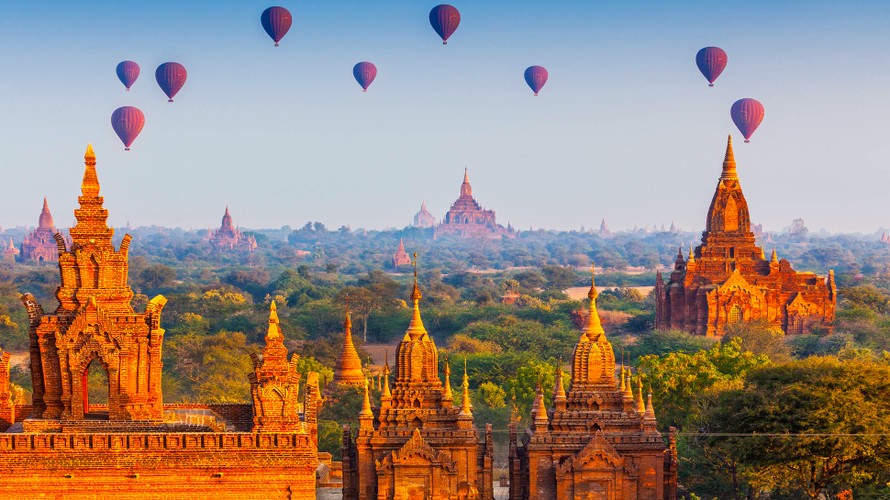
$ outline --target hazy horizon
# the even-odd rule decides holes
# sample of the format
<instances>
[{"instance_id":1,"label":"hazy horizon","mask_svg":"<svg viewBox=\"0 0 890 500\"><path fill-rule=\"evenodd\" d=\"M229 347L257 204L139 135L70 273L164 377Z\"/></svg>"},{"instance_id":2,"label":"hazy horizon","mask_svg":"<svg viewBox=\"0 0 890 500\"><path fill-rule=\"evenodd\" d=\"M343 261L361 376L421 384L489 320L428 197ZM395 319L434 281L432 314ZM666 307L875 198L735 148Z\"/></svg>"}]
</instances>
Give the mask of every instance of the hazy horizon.
<instances>
[{"instance_id":1,"label":"hazy horizon","mask_svg":"<svg viewBox=\"0 0 890 500\"><path fill-rule=\"evenodd\" d=\"M603 6L579 1L554 2L543 9L528 1L457 2L463 21L445 47L426 22L431 4L405 1L282 4L294 14L294 26L276 49L263 31L258 17L269 2L243 1L132 4L24 2L4 6L0 35L6 49L0 58L10 70L2 81L7 192L0 201L2 227L35 226L44 195L60 228L71 226L83 170L82 157L88 141L95 147L102 190L113 226L217 227L226 204L239 227L299 227L311 220L338 227L378 229L407 226L423 200L439 220L457 196L464 166L468 167L476 198L505 225L563 230L597 227L604 216L613 230L673 222L682 228L701 228L719 175L727 134L733 133L739 173L753 222L775 231L802 217L810 230L869 234L889 225L884 146L890 77L887 53L889 10L884 3L749 2L739 8L692 1L671 6L650 1ZM766 120L746 145L728 117L730 104L741 97L755 97L766 106ZM108 123L112 110L132 104L146 112L146 126L130 152L125 151ZM180 61L189 71L188 82L171 105L154 82L154 69L164 61ZM712 44L726 49L730 64L711 89L693 63L697 49ZM532 63L546 66L551 77L539 96L533 98L521 75ZM362 59L374 62L380 72L367 94L353 80L351 66ZM123 58L139 62L142 75L127 93L113 72Z\"/></svg>"}]
</instances>

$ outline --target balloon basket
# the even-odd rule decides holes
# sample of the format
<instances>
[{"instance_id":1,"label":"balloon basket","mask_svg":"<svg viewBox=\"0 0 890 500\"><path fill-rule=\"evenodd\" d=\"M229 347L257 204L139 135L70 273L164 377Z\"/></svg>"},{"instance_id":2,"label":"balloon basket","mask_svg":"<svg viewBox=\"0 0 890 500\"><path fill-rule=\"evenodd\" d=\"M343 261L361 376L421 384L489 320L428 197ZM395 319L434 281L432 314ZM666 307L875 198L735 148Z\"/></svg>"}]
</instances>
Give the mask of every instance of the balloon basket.
<instances>
[{"instance_id":1,"label":"balloon basket","mask_svg":"<svg viewBox=\"0 0 890 500\"><path fill-rule=\"evenodd\" d=\"M130 88L126 88L126 92L129 92L130 90Z\"/></svg>"},{"instance_id":2,"label":"balloon basket","mask_svg":"<svg viewBox=\"0 0 890 500\"><path fill-rule=\"evenodd\" d=\"M713 83L709 83L709 87L714 87L714 84Z\"/></svg>"},{"instance_id":3,"label":"balloon basket","mask_svg":"<svg viewBox=\"0 0 890 500\"><path fill-rule=\"evenodd\" d=\"M276 47L280 46L278 45L280 44L276 42L274 45Z\"/></svg>"},{"instance_id":4,"label":"balloon basket","mask_svg":"<svg viewBox=\"0 0 890 500\"><path fill-rule=\"evenodd\" d=\"M363 89L362 92L365 93L367 92L367 89Z\"/></svg>"},{"instance_id":5,"label":"balloon basket","mask_svg":"<svg viewBox=\"0 0 890 500\"><path fill-rule=\"evenodd\" d=\"M125 150L126 151L130 151L130 148L129 147L125 147L124 151Z\"/></svg>"},{"instance_id":6,"label":"balloon basket","mask_svg":"<svg viewBox=\"0 0 890 500\"><path fill-rule=\"evenodd\" d=\"M447 45L447 41L443 41L443 45Z\"/></svg>"},{"instance_id":7,"label":"balloon basket","mask_svg":"<svg viewBox=\"0 0 890 500\"><path fill-rule=\"evenodd\" d=\"M538 96L538 93L536 92L535 91L534 96Z\"/></svg>"},{"instance_id":8,"label":"balloon basket","mask_svg":"<svg viewBox=\"0 0 890 500\"><path fill-rule=\"evenodd\" d=\"M744 142L745 143L749 143L750 142L747 138Z\"/></svg>"},{"instance_id":9,"label":"balloon basket","mask_svg":"<svg viewBox=\"0 0 890 500\"><path fill-rule=\"evenodd\" d=\"M171 98L172 99L168 99L168 103L169 102L171 103L175 101Z\"/></svg>"}]
</instances>

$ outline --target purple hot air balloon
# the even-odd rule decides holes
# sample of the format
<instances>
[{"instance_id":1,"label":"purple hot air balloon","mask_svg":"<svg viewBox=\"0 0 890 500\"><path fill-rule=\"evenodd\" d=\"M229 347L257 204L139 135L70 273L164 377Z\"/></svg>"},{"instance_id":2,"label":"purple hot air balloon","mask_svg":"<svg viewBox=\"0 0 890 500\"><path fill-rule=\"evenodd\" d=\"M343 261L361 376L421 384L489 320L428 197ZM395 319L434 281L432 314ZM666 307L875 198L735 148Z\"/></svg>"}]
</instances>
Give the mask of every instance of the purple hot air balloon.
<instances>
[{"instance_id":1,"label":"purple hot air balloon","mask_svg":"<svg viewBox=\"0 0 890 500\"><path fill-rule=\"evenodd\" d=\"M127 91L129 91L131 87L137 79L140 73L140 67L135 61L126 60L119 63L116 68L116 73L121 82L125 85Z\"/></svg>"},{"instance_id":2,"label":"purple hot air balloon","mask_svg":"<svg viewBox=\"0 0 890 500\"><path fill-rule=\"evenodd\" d=\"M448 38L452 35L459 25L461 18L459 11L453 6L446 4L441 4L436 6L430 11L429 20L433 28L443 40L443 45L447 43Z\"/></svg>"},{"instance_id":3,"label":"purple hot air balloon","mask_svg":"<svg viewBox=\"0 0 890 500\"><path fill-rule=\"evenodd\" d=\"M131 106L125 106L117 109L112 113L111 120L111 125L125 146L125 150L130 151L130 146L142 130L145 121L143 113L138 108Z\"/></svg>"},{"instance_id":4,"label":"purple hot air balloon","mask_svg":"<svg viewBox=\"0 0 890 500\"><path fill-rule=\"evenodd\" d=\"M710 88L714 86L713 82L718 78L725 68L728 60L726 52L718 47L705 47L698 51L695 58L698 68L708 81Z\"/></svg>"},{"instance_id":5,"label":"purple hot air balloon","mask_svg":"<svg viewBox=\"0 0 890 500\"><path fill-rule=\"evenodd\" d=\"M541 66L534 65L527 68L524 74L525 80L528 85L533 91L535 96L537 96L542 87L546 84L549 75L546 69Z\"/></svg>"},{"instance_id":6,"label":"purple hot air balloon","mask_svg":"<svg viewBox=\"0 0 890 500\"><path fill-rule=\"evenodd\" d=\"M286 8L279 6L275 6L265 9L261 15L261 22L266 33L273 39L275 47L279 46L279 42L286 34L289 30L292 24L292 15Z\"/></svg>"},{"instance_id":7,"label":"purple hot air balloon","mask_svg":"<svg viewBox=\"0 0 890 500\"><path fill-rule=\"evenodd\" d=\"M353 69L353 74L358 83L362 86L364 92L366 92L369 87L376 77L377 73L377 68L372 62L364 61L356 64Z\"/></svg>"},{"instance_id":8,"label":"purple hot air balloon","mask_svg":"<svg viewBox=\"0 0 890 500\"><path fill-rule=\"evenodd\" d=\"M186 81L187 76L187 72L184 66L175 62L167 62L160 65L156 71L156 79L160 87L168 97L168 102L173 102L173 98L180 90Z\"/></svg>"},{"instance_id":9,"label":"purple hot air balloon","mask_svg":"<svg viewBox=\"0 0 890 500\"><path fill-rule=\"evenodd\" d=\"M744 98L735 102L731 108L731 118L742 134L745 138L745 143L748 143L750 137L762 122L765 110L762 104L758 101L752 98Z\"/></svg>"}]
</instances>

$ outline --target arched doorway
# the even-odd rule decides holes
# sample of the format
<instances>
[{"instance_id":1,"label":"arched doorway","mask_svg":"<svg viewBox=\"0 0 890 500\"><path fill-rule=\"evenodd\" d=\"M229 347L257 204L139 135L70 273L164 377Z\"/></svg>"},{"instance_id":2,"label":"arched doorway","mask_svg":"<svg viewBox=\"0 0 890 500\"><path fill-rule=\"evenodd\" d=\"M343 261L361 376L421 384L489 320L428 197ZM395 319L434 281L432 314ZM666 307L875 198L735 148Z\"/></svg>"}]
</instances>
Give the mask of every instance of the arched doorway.
<instances>
[{"instance_id":1,"label":"arched doorway","mask_svg":"<svg viewBox=\"0 0 890 500\"><path fill-rule=\"evenodd\" d=\"M737 305L733 305L729 312L728 319L728 323L735 323L742 320L742 309Z\"/></svg>"},{"instance_id":2,"label":"arched doorway","mask_svg":"<svg viewBox=\"0 0 890 500\"><path fill-rule=\"evenodd\" d=\"M103 362L99 358L94 358L84 370L82 377L83 399L84 418L95 419L108 419L108 406L110 390L107 370Z\"/></svg>"}]
</instances>

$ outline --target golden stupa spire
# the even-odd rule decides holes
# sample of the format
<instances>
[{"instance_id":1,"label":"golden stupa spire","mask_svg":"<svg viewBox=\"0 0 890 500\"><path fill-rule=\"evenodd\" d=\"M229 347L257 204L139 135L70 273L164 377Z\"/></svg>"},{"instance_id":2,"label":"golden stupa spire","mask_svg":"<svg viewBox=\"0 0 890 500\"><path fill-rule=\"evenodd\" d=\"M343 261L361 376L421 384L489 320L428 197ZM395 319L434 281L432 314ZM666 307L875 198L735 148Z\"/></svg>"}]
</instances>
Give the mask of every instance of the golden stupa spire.
<instances>
[{"instance_id":1,"label":"golden stupa spire","mask_svg":"<svg viewBox=\"0 0 890 500\"><path fill-rule=\"evenodd\" d=\"M470 399L469 390L469 384L468 379L466 357L464 360L464 370L462 386L463 388L463 394L461 410L460 414L467 416L472 416L472 407Z\"/></svg>"},{"instance_id":2,"label":"golden stupa spire","mask_svg":"<svg viewBox=\"0 0 890 500\"><path fill-rule=\"evenodd\" d=\"M391 392L389 383L390 369L388 363L388 351L385 351L385 362L383 372L383 386L381 396L382 399L391 399Z\"/></svg>"},{"instance_id":3,"label":"golden stupa spire","mask_svg":"<svg viewBox=\"0 0 890 500\"><path fill-rule=\"evenodd\" d=\"M96 165L96 157L91 144L88 144L84 157L85 163L85 170L82 183L82 196L87 197L95 197L99 195L100 187L95 167Z\"/></svg>"},{"instance_id":4,"label":"golden stupa spire","mask_svg":"<svg viewBox=\"0 0 890 500\"><path fill-rule=\"evenodd\" d=\"M555 374L556 382L555 380L554 398L554 402L561 402L566 400L566 392L564 388L562 373L562 360L558 360Z\"/></svg>"},{"instance_id":5,"label":"golden stupa spire","mask_svg":"<svg viewBox=\"0 0 890 500\"><path fill-rule=\"evenodd\" d=\"M771 263L775 263L777 264L779 263L779 259L778 259L776 250L775 247L772 251L771 258Z\"/></svg>"},{"instance_id":6,"label":"golden stupa spire","mask_svg":"<svg viewBox=\"0 0 890 500\"><path fill-rule=\"evenodd\" d=\"M721 180L737 180L738 178L736 168L736 163L732 146L732 138L729 134L725 156L723 163L723 171L721 176Z\"/></svg>"},{"instance_id":7,"label":"golden stupa spire","mask_svg":"<svg viewBox=\"0 0 890 500\"><path fill-rule=\"evenodd\" d=\"M349 308L349 297L347 296L345 300L344 327L344 333L342 349L336 363L334 374L334 381L338 383L353 386L357 386L364 380L365 376L362 370L362 363L354 343L352 333L352 323Z\"/></svg>"},{"instance_id":8,"label":"golden stupa spire","mask_svg":"<svg viewBox=\"0 0 890 500\"><path fill-rule=\"evenodd\" d=\"M419 302L422 297L418 284L417 269L417 254L416 251L413 255L414 279L413 288L411 298L413 305L413 315L406 333L404 340L417 340L428 334L423 324L420 312Z\"/></svg>"},{"instance_id":9,"label":"golden stupa spire","mask_svg":"<svg viewBox=\"0 0 890 500\"><path fill-rule=\"evenodd\" d=\"M453 400L453 394L451 386L450 377L451 372L450 365L450 360L446 359L444 368L445 380L444 394L443 398L446 400Z\"/></svg>"},{"instance_id":10,"label":"golden stupa spire","mask_svg":"<svg viewBox=\"0 0 890 500\"><path fill-rule=\"evenodd\" d=\"M269 340L280 340L284 338L281 332L279 319L277 313L277 309L275 301L273 300L270 305L270 309L268 329L265 339L268 343Z\"/></svg>"},{"instance_id":11,"label":"golden stupa spire","mask_svg":"<svg viewBox=\"0 0 890 500\"><path fill-rule=\"evenodd\" d=\"M626 382L624 384L624 395L625 399L633 400L633 395L631 377L631 372L629 368L625 375Z\"/></svg>"},{"instance_id":12,"label":"golden stupa spire","mask_svg":"<svg viewBox=\"0 0 890 500\"><path fill-rule=\"evenodd\" d=\"M642 415L645 413L645 405L643 395L642 376L638 376L637 380L638 384L638 391L636 400L637 408L638 413Z\"/></svg>"},{"instance_id":13,"label":"golden stupa spire","mask_svg":"<svg viewBox=\"0 0 890 500\"><path fill-rule=\"evenodd\" d=\"M652 399L651 389L647 397L647 403L645 409L645 418L651 420L655 420L655 416L654 407Z\"/></svg>"},{"instance_id":14,"label":"golden stupa spire","mask_svg":"<svg viewBox=\"0 0 890 500\"><path fill-rule=\"evenodd\" d=\"M689 250L689 254L687 262L687 264L691 264L695 263L695 257L693 248L690 244Z\"/></svg>"},{"instance_id":15,"label":"golden stupa spire","mask_svg":"<svg viewBox=\"0 0 890 500\"><path fill-rule=\"evenodd\" d=\"M533 420L536 430L545 430L549 420L546 406L543 395L543 389L539 383L536 394L535 403L534 402L535 410Z\"/></svg>"},{"instance_id":16,"label":"golden stupa spire","mask_svg":"<svg viewBox=\"0 0 890 500\"><path fill-rule=\"evenodd\" d=\"M760 247L759 248L759 255L761 260L766 260L766 258L764 250L762 246Z\"/></svg>"},{"instance_id":17,"label":"golden stupa spire","mask_svg":"<svg viewBox=\"0 0 890 500\"><path fill-rule=\"evenodd\" d=\"M599 316L596 307L596 299L598 295L595 284L595 267L592 263L591 268L591 286L588 293L589 303L589 314L585 325L582 330L582 337L586 336L589 340L594 341L600 335L606 334L601 324Z\"/></svg>"},{"instance_id":18,"label":"golden stupa spire","mask_svg":"<svg viewBox=\"0 0 890 500\"><path fill-rule=\"evenodd\" d=\"M373 413L371 407L369 391L369 387L370 383L366 378L364 384L363 405L358 417L361 419L369 419L373 418Z\"/></svg>"},{"instance_id":19,"label":"golden stupa spire","mask_svg":"<svg viewBox=\"0 0 890 500\"><path fill-rule=\"evenodd\" d=\"M623 393L624 393L626 388L625 383L625 368L622 361L622 364L620 372L620 380L619 391Z\"/></svg>"}]
</instances>

